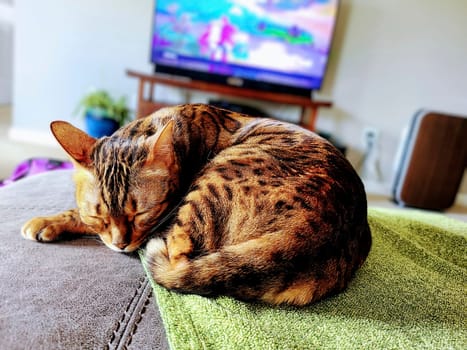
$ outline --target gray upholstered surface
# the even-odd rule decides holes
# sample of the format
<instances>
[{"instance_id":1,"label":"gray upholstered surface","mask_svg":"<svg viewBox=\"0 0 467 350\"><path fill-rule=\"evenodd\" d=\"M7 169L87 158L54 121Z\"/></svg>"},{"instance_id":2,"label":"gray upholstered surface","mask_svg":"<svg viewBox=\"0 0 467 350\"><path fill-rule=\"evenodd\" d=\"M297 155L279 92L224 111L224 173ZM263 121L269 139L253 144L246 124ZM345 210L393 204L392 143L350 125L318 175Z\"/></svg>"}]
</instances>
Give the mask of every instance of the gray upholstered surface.
<instances>
[{"instance_id":1,"label":"gray upholstered surface","mask_svg":"<svg viewBox=\"0 0 467 350\"><path fill-rule=\"evenodd\" d=\"M24 179L0 190L0 216L2 223L0 230L0 349L167 349L167 344L163 327L151 290L138 257L116 253L105 247L98 239L88 238L49 244L30 241L22 238L20 234L20 227L30 217L52 214L74 207L73 188L70 171L55 171Z\"/></svg>"}]
</instances>

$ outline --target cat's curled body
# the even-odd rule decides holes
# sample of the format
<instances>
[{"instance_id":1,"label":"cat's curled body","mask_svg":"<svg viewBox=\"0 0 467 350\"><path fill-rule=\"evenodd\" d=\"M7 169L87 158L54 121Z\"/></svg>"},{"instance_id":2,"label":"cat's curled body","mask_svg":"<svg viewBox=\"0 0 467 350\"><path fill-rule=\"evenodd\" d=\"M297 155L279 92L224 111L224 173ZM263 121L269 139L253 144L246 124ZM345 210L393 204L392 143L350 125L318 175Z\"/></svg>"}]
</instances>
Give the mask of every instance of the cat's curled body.
<instances>
[{"instance_id":1,"label":"cat's curled body","mask_svg":"<svg viewBox=\"0 0 467 350\"><path fill-rule=\"evenodd\" d=\"M185 105L163 109L146 118L134 121L109 137L96 140L63 121L52 124L52 130L58 141L74 160L77 170L75 177L78 208L50 217L32 219L22 227L22 233L27 238L44 241L57 240L65 231L80 234L99 234L105 244L114 250L128 252L136 249L151 236L146 251L148 266L156 282L175 291L211 296L227 295L243 300L257 300L273 304L306 305L345 288L355 271L366 260L371 244L371 236L367 220L367 202L362 182L350 164L338 150L325 140L313 133L291 124L269 119L254 118L204 105ZM167 218L169 224L163 229L155 229Z\"/></svg>"}]
</instances>

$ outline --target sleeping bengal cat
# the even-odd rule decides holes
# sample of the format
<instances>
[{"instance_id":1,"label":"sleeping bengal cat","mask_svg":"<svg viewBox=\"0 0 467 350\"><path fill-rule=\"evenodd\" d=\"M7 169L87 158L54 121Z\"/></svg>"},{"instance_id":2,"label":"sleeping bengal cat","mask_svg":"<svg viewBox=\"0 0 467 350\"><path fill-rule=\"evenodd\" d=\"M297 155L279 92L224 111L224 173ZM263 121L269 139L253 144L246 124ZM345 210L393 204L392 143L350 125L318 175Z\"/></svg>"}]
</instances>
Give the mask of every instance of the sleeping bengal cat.
<instances>
[{"instance_id":1,"label":"sleeping bengal cat","mask_svg":"<svg viewBox=\"0 0 467 350\"><path fill-rule=\"evenodd\" d=\"M75 175L77 208L49 217L35 218L23 225L22 234L26 238L43 242L58 240L64 234L97 234L109 248L119 252L133 252L148 240L145 256L154 280L168 289L207 296L228 295L245 301L259 301L272 304L306 305L345 288L355 271L365 260L371 247L371 235L367 220L367 202L362 182L348 161L334 146L316 134L291 124L271 119L255 118L202 104L165 108L143 119L135 120L109 137L94 139L66 122L56 121L51 124L52 133L76 165Z\"/></svg>"}]
</instances>

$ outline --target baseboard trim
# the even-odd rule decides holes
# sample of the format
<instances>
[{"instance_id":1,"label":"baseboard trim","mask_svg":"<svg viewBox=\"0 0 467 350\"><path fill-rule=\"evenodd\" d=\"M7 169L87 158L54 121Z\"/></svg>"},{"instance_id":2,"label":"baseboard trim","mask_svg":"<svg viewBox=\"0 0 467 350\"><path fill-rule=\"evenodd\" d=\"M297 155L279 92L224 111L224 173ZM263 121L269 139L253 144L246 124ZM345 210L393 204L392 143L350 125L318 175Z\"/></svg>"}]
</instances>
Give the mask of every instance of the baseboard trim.
<instances>
[{"instance_id":1,"label":"baseboard trim","mask_svg":"<svg viewBox=\"0 0 467 350\"><path fill-rule=\"evenodd\" d=\"M8 138L12 140L32 144L46 146L54 147L58 147L57 142L53 136L50 132L46 132L34 130L19 128L15 127L11 127L8 131Z\"/></svg>"}]
</instances>

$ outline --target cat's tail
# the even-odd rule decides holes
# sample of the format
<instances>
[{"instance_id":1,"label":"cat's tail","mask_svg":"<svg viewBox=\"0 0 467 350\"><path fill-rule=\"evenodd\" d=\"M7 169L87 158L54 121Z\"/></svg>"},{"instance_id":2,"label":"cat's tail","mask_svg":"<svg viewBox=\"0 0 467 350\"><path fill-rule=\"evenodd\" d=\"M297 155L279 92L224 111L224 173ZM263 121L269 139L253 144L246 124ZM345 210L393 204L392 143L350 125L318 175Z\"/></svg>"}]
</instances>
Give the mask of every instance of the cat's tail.
<instances>
[{"instance_id":1,"label":"cat's tail","mask_svg":"<svg viewBox=\"0 0 467 350\"><path fill-rule=\"evenodd\" d=\"M184 293L190 293L208 296L227 295L243 300L260 300L273 304L284 304L305 305L319 299L336 287L334 277L329 280L317 280L315 276L302 270L303 274L296 275L292 282L288 277L297 267L291 266L290 257L283 255L286 250L294 252L290 247L283 250L274 244L265 244L264 237L234 245L191 259L186 258L175 260L171 259L164 239L154 238L148 244L146 250L146 257L153 279L159 284L169 289ZM322 269L329 269L325 262ZM275 260L272 264L271 258Z\"/></svg>"}]
</instances>

